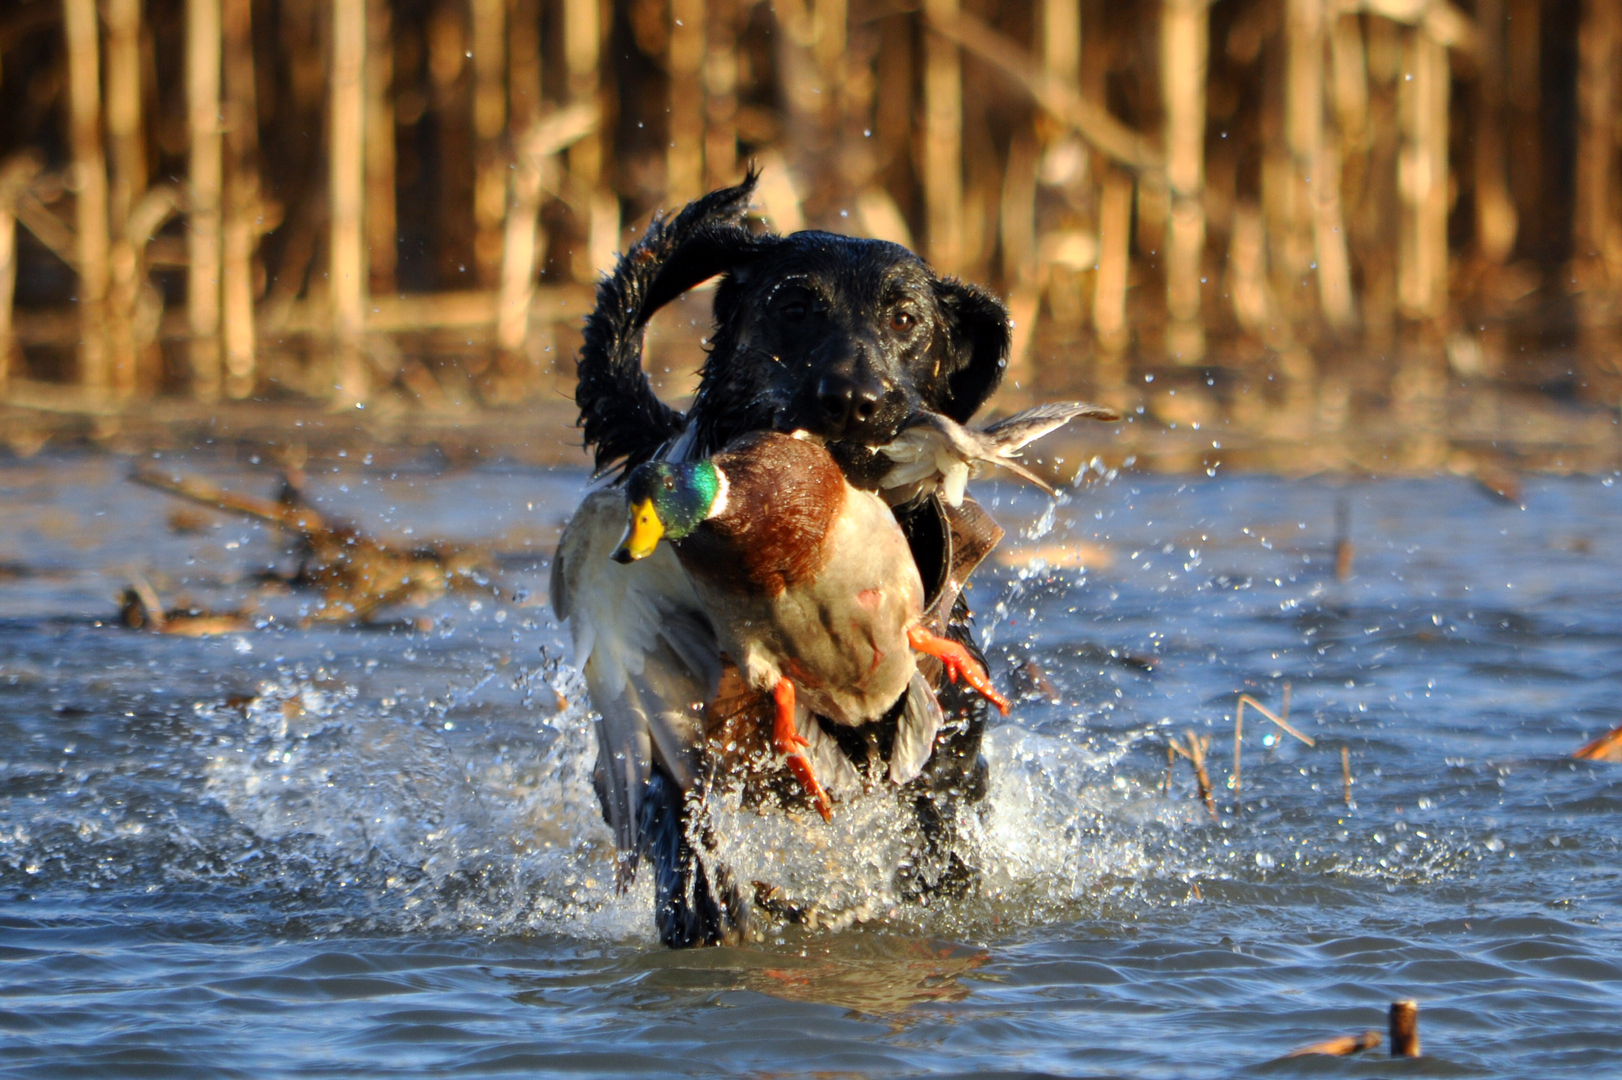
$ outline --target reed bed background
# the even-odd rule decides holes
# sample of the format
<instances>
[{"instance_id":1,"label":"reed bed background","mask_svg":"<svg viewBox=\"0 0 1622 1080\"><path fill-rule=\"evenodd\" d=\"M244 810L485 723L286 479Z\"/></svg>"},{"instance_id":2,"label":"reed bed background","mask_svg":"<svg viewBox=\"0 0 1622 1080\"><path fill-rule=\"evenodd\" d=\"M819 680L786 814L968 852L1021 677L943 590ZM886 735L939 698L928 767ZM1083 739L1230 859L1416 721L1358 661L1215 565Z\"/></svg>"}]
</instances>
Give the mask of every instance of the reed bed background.
<instances>
[{"instance_id":1,"label":"reed bed background","mask_svg":"<svg viewBox=\"0 0 1622 1080\"><path fill-rule=\"evenodd\" d=\"M1569 440L1584 421L1610 447L1622 384L1617 332L1622 279L1622 0L1163 0L1133 4L1090 0L211 0L12 0L0 16L0 399L14 408L135 412L159 398L204 404L241 399L416 410L524 405L566 392L590 285L653 214L761 168L760 214L780 231L814 227L893 240L921 251L938 270L988 284L1008 300L1017 325L1011 380L1024 393L1084 392L1183 427L1217 423L1299 437L1377 422L1434 436L1409 442L1417 463L1445 464L1451 447L1537 413ZM688 306L651 345L674 393L701 357L702 306Z\"/></svg>"}]
</instances>

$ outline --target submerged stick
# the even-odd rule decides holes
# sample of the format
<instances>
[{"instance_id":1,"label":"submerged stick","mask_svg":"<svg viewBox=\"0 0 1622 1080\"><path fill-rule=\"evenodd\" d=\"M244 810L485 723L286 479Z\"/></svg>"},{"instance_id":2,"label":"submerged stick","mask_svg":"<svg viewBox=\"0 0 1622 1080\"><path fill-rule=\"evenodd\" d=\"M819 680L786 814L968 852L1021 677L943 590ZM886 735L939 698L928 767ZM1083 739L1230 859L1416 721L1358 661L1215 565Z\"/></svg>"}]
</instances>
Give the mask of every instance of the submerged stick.
<instances>
[{"instance_id":1,"label":"submerged stick","mask_svg":"<svg viewBox=\"0 0 1622 1080\"><path fill-rule=\"evenodd\" d=\"M1341 762L1343 779L1343 800L1347 806L1352 805L1352 796L1351 792L1352 780L1349 763L1349 749L1343 745L1340 749Z\"/></svg>"},{"instance_id":2,"label":"submerged stick","mask_svg":"<svg viewBox=\"0 0 1622 1080\"><path fill-rule=\"evenodd\" d=\"M1418 1026L1418 1002L1410 999L1392 1003L1389 1010L1390 1056L1395 1057L1421 1057L1421 1047Z\"/></svg>"},{"instance_id":3,"label":"submerged stick","mask_svg":"<svg viewBox=\"0 0 1622 1080\"><path fill-rule=\"evenodd\" d=\"M1367 1050L1379 1048L1383 1039L1378 1031L1370 1030L1358 1035L1348 1035L1305 1046L1290 1052L1284 1057L1291 1058L1313 1055L1348 1056Z\"/></svg>"}]
</instances>

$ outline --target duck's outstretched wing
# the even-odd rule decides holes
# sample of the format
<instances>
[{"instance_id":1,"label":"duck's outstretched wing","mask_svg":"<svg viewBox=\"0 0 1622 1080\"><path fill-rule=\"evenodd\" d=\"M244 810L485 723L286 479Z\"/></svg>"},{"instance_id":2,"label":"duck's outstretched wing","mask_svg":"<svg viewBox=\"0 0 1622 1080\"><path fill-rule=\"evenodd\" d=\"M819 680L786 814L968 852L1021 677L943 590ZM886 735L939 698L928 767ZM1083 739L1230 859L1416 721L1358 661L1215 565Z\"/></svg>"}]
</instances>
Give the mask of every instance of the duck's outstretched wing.
<instances>
[{"instance_id":1,"label":"duck's outstretched wing","mask_svg":"<svg viewBox=\"0 0 1622 1080\"><path fill-rule=\"evenodd\" d=\"M685 790L696 782L703 737L699 708L714 694L720 675L719 646L686 575L669 545L660 545L652 556L624 566L609 558L625 531L625 495L615 488L589 494L564 530L551 572L551 600L558 619L567 621L595 710L599 753L593 776L603 812L620 848L632 865L641 845L639 808L655 761Z\"/></svg>"},{"instance_id":2,"label":"duck's outstretched wing","mask_svg":"<svg viewBox=\"0 0 1622 1080\"><path fill-rule=\"evenodd\" d=\"M982 430L970 429L939 413L919 412L891 443L879 449L894 465L879 482L881 490L891 502L903 501L889 496L892 491L904 492L907 499L938 484L944 499L953 507L961 504L967 482L976 466L985 463L1008 469L1051 495L1056 493L1049 483L1019 463L1017 456L1022 447L1079 417L1111 421L1119 419L1119 414L1106 407L1076 401L1041 405L1016 413Z\"/></svg>"}]
</instances>

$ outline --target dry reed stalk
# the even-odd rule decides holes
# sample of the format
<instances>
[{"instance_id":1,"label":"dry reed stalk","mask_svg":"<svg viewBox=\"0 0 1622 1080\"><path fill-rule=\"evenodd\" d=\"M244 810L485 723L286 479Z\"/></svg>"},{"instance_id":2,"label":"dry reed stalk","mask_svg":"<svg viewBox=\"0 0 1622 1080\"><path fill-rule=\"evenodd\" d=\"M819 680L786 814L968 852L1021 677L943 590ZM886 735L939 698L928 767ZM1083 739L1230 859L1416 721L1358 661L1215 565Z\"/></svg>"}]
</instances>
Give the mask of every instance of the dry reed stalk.
<instances>
[{"instance_id":1,"label":"dry reed stalk","mask_svg":"<svg viewBox=\"0 0 1622 1080\"><path fill-rule=\"evenodd\" d=\"M1305 1046L1284 1055L1288 1058L1316 1055L1339 1056L1350 1056L1366 1050L1376 1049L1382 1044L1382 1035L1377 1031L1370 1030L1359 1035L1348 1035Z\"/></svg>"},{"instance_id":2,"label":"dry reed stalk","mask_svg":"<svg viewBox=\"0 0 1622 1080\"><path fill-rule=\"evenodd\" d=\"M1446 47L1421 29L1403 29L1403 70L1407 74L1399 84L1399 114L1404 143L1399 162L1398 189L1403 205L1398 264L1398 298L1405 315L1431 321L1443 315L1447 297L1447 154L1450 77Z\"/></svg>"},{"instance_id":3,"label":"dry reed stalk","mask_svg":"<svg viewBox=\"0 0 1622 1080\"><path fill-rule=\"evenodd\" d=\"M251 0L222 0L222 35L225 60L224 83L227 122L225 139L228 152L222 242L221 296L225 395L236 400L250 396L255 388L255 330L253 306L253 262L260 234L260 192L257 103L252 34Z\"/></svg>"},{"instance_id":4,"label":"dry reed stalk","mask_svg":"<svg viewBox=\"0 0 1622 1080\"><path fill-rule=\"evenodd\" d=\"M577 212L585 211L585 244L574 249L573 272L578 281L591 282L611 267L619 233L619 209L617 197L609 190L598 188L603 174L604 140L600 132L594 132L580 139L567 153L571 190L582 194ZM563 49L570 103L596 103L599 108L602 11L597 0L563 0Z\"/></svg>"},{"instance_id":5,"label":"dry reed stalk","mask_svg":"<svg viewBox=\"0 0 1622 1080\"><path fill-rule=\"evenodd\" d=\"M1126 172L1112 166L1103 170L1099 217L1100 251L1093 306L1093 324L1102 357L1113 358L1124 352L1129 342L1125 308L1130 262L1131 221L1134 181ZM1105 361L1101 361L1098 383L1100 391L1116 392L1122 383L1121 373L1113 370L1106 380Z\"/></svg>"},{"instance_id":6,"label":"dry reed stalk","mask_svg":"<svg viewBox=\"0 0 1622 1080\"><path fill-rule=\"evenodd\" d=\"M1041 0L1041 46L1045 77L1079 90L1081 66L1081 10L1079 0Z\"/></svg>"},{"instance_id":7,"label":"dry reed stalk","mask_svg":"<svg viewBox=\"0 0 1622 1080\"><path fill-rule=\"evenodd\" d=\"M1036 184L1039 150L1034 133L1023 128L1014 135L1010 146L1004 175L1000 211L1002 276L1008 290L1008 303L1013 326L1013 336L1005 379L1018 385L1028 385L1032 375L1029 353L1039 315L1041 292L1041 269L1036 264Z\"/></svg>"},{"instance_id":8,"label":"dry reed stalk","mask_svg":"<svg viewBox=\"0 0 1622 1080\"><path fill-rule=\"evenodd\" d=\"M136 307L142 282L138 272L139 259L128 237L128 224L135 201L145 189L147 180L144 142L141 127L141 72L140 53L141 13L139 0L109 0L105 7L107 30L106 82L107 96L106 124L110 166L109 209L112 237L109 259L110 274L107 317L108 363L112 392L117 399L129 396L136 388L137 376Z\"/></svg>"},{"instance_id":9,"label":"dry reed stalk","mask_svg":"<svg viewBox=\"0 0 1622 1080\"><path fill-rule=\"evenodd\" d=\"M1509 32L1506 37L1508 120L1510 145L1519 148L1509 156L1509 178L1521 234L1535 237L1542 232L1544 206L1541 196L1542 154L1518 150L1538 146L1542 132L1541 59L1542 37L1540 0L1508 0Z\"/></svg>"},{"instance_id":10,"label":"dry reed stalk","mask_svg":"<svg viewBox=\"0 0 1622 1080\"><path fill-rule=\"evenodd\" d=\"M1343 783L1343 802L1348 806L1352 805L1352 795L1351 791L1353 780L1350 768L1349 757L1349 749L1343 745L1340 749L1340 754Z\"/></svg>"},{"instance_id":11,"label":"dry reed stalk","mask_svg":"<svg viewBox=\"0 0 1622 1080\"><path fill-rule=\"evenodd\" d=\"M0 392L4 391L9 380L16 351L13 327L13 308L17 269L17 229L16 202L40 171L41 162L38 156L29 151L9 157L0 166Z\"/></svg>"},{"instance_id":12,"label":"dry reed stalk","mask_svg":"<svg viewBox=\"0 0 1622 1080\"><path fill-rule=\"evenodd\" d=\"M539 233L539 211L545 187L556 184L555 154L597 130L598 116L595 101L567 106L536 123L516 144L511 199L506 221L497 323L497 344L503 351L515 354L522 351L528 337L535 292L535 280L542 239Z\"/></svg>"},{"instance_id":13,"label":"dry reed stalk","mask_svg":"<svg viewBox=\"0 0 1622 1080\"><path fill-rule=\"evenodd\" d=\"M1505 0L1477 0L1476 11L1479 47L1478 72L1474 82L1474 180L1476 249L1490 263L1503 264L1514 247L1518 225L1515 207L1509 193L1505 154L1504 63Z\"/></svg>"},{"instance_id":14,"label":"dry reed stalk","mask_svg":"<svg viewBox=\"0 0 1622 1080\"><path fill-rule=\"evenodd\" d=\"M186 86L189 147L188 170L188 225L187 321L190 340L188 347L192 394L205 401L217 397L221 388L220 342L219 338L221 301L223 152L221 111L222 20L220 0L186 0Z\"/></svg>"},{"instance_id":15,"label":"dry reed stalk","mask_svg":"<svg viewBox=\"0 0 1622 1080\"><path fill-rule=\"evenodd\" d=\"M1574 254L1580 259L1602 259L1612 224L1612 178L1615 153L1614 116L1618 102L1616 65L1619 40L1622 36L1622 5L1615 0L1583 0L1578 41L1577 99L1579 116L1577 138L1573 224Z\"/></svg>"},{"instance_id":16,"label":"dry reed stalk","mask_svg":"<svg viewBox=\"0 0 1622 1080\"><path fill-rule=\"evenodd\" d=\"M706 41L705 0L671 0L670 8L672 24L667 41L667 65L669 76L668 135L666 142L666 205L673 207L685 204L701 195L704 178L704 112L703 71Z\"/></svg>"},{"instance_id":17,"label":"dry reed stalk","mask_svg":"<svg viewBox=\"0 0 1622 1080\"><path fill-rule=\"evenodd\" d=\"M964 255L961 62L957 45L938 29L941 25L951 25L959 20L958 0L924 0L924 11L933 32L926 35L924 85L923 179L929 259L937 270L947 275L959 273Z\"/></svg>"},{"instance_id":18,"label":"dry reed stalk","mask_svg":"<svg viewBox=\"0 0 1622 1080\"><path fill-rule=\"evenodd\" d=\"M78 354L80 384L94 396L105 392L109 385L108 357L105 336L105 304L110 280L107 173L101 134L100 51L95 0L63 0L63 23L67 47L70 135L73 160L71 188L75 191L76 222L73 264L79 273L78 302L82 330Z\"/></svg>"},{"instance_id":19,"label":"dry reed stalk","mask_svg":"<svg viewBox=\"0 0 1622 1080\"><path fill-rule=\"evenodd\" d=\"M474 257L477 282L482 286L494 285L499 279L503 240L503 221L507 207L508 169L502 142L506 127L507 90L505 84L507 45L506 0L471 0L471 43L473 77L472 122L474 141L474 185L473 189Z\"/></svg>"},{"instance_id":20,"label":"dry reed stalk","mask_svg":"<svg viewBox=\"0 0 1622 1080\"><path fill-rule=\"evenodd\" d=\"M737 41L739 15L736 0L710 0L703 70L705 121L704 161L706 189L735 183L738 177L736 116L738 104L739 64Z\"/></svg>"},{"instance_id":21,"label":"dry reed stalk","mask_svg":"<svg viewBox=\"0 0 1622 1080\"><path fill-rule=\"evenodd\" d=\"M1178 363L1195 364L1205 356L1204 332L1199 320L1201 296L1201 266L1205 243L1205 219L1203 203L1209 12L1207 0L1163 0L1162 10L1160 74L1165 110L1166 175L1170 199L1166 262L1167 303L1171 324L1167 329L1167 353Z\"/></svg>"},{"instance_id":22,"label":"dry reed stalk","mask_svg":"<svg viewBox=\"0 0 1622 1080\"><path fill-rule=\"evenodd\" d=\"M394 37L391 4L386 0L367 0L366 100L364 122L365 142L365 232L369 266L369 291L389 294L396 289L397 256L396 147L396 125L394 99Z\"/></svg>"},{"instance_id":23,"label":"dry reed stalk","mask_svg":"<svg viewBox=\"0 0 1622 1080\"><path fill-rule=\"evenodd\" d=\"M1412 999L1391 1003L1389 1014L1390 1056L1395 1057L1421 1057L1421 1046L1418 1025L1418 1002Z\"/></svg>"},{"instance_id":24,"label":"dry reed stalk","mask_svg":"<svg viewBox=\"0 0 1622 1080\"><path fill-rule=\"evenodd\" d=\"M370 387L362 353L367 267L363 241L366 0L332 0L332 40L329 100L329 235L331 328L335 367L332 380L336 404L343 406L365 402Z\"/></svg>"},{"instance_id":25,"label":"dry reed stalk","mask_svg":"<svg viewBox=\"0 0 1622 1080\"><path fill-rule=\"evenodd\" d=\"M1189 760L1195 772L1199 794L1214 822L1220 820L1215 807L1212 788L1206 766L1206 756L1211 740L1211 736L1199 736L1190 728L1186 733L1186 745L1178 743L1174 738L1169 744L1176 754Z\"/></svg>"},{"instance_id":26,"label":"dry reed stalk","mask_svg":"<svg viewBox=\"0 0 1622 1080\"><path fill-rule=\"evenodd\" d=\"M1241 783L1241 754L1244 710L1247 705L1257 711L1309 747L1315 746L1315 740L1298 731L1288 723L1291 683L1285 682L1283 691L1282 715L1275 715L1249 694L1239 694L1235 722L1233 764L1230 785L1234 793L1236 812L1240 805Z\"/></svg>"},{"instance_id":27,"label":"dry reed stalk","mask_svg":"<svg viewBox=\"0 0 1622 1080\"><path fill-rule=\"evenodd\" d=\"M977 17L938 0L923 7L930 30L977 56L1023 87L1044 111L1063 123L1110 160L1140 173L1159 173L1164 167L1164 156L1152 141L1113 117L1102 104L1084 97L1047 76L1044 67Z\"/></svg>"}]
</instances>

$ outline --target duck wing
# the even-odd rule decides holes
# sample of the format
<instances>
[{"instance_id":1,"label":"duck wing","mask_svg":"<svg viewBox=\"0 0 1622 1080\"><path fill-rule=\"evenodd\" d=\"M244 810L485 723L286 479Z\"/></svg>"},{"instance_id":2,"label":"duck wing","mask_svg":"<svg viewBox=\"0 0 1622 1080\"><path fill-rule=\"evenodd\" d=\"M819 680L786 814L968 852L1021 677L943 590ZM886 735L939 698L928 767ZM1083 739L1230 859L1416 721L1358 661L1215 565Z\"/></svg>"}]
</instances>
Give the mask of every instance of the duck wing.
<instances>
[{"instance_id":1,"label":"duck wing","mask_svg":"<svg viewBox=\"0 0 1622 1080\"><path fill-rule=\"evenodd\" d=\"M984 462L1012 471L1050 495L1056 494L1051 485L1018 462L1017 455L1024 446L1079 417L1110 421L1119 419L1119 414L1109 408L1079 401L1043 404L1014 414L983 429L971 429L939 413L921 411L895 439L879 451L894 464L880 481L880 488L886 492L918 486L921 491L934 480L949 505L960 506L972 469Z\"/></svg>"},{"instance_id":2,"label":"duck wing","mask_svg":"<svg viewBox=\"0 0 1622 1080\"><path fill-rule=\"evenodd\" d=\"M696 708L712 696L720 679L719 649L714 631L670 545L660 545L652 556L624 566L609 558L624 532L626 513L623 492L614 487L588 495L564 530L551 572L551 599L560 622L566 620L594 707L598 752L593 781L618 847L633 860L641 842L639 808L655 762L685 790L696 782L703 738L702 724Z\"/></svg>"}]
</instances>

